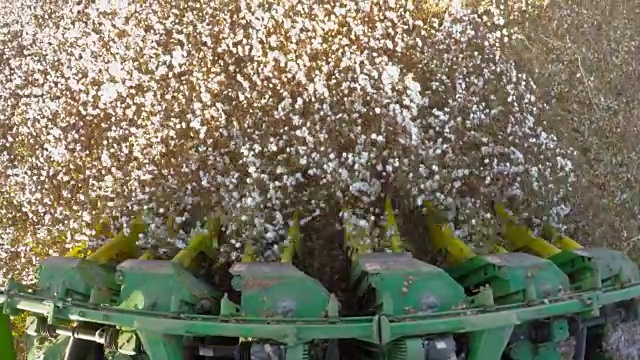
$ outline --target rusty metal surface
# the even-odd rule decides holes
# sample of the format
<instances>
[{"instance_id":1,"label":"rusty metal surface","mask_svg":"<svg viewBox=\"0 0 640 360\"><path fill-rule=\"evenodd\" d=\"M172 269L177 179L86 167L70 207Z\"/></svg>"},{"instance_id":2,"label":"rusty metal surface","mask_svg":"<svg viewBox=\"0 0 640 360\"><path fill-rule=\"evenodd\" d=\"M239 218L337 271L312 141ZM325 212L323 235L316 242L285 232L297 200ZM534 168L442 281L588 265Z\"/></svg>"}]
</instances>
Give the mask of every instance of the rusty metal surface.
<instances>
[{"instance_id":1,"label":"rusty metal surface","mask_svg":"<svg viewBox=\"0 0 640 360\"><path fill-rule=\"evenodd\" d=\"M404 252L406 253L373 253L360 255L359 261L364 269L365 270L371 272L390 270L419 271L424 272L440 272L443 270L437 267L415 259L410 253Z\"/></svg>"},{"instance_id":2,"label":"rusty metal surface","mask_svg":"<svg viewBox=\"0 0 640 360\"><path fill-rule=\"evenodd\" d=\"M292 265L287 263L261 263L256 262L252 263L239 263L235 264L231 267L230 272L235 275L241 275L245 276L248 274L260 274L263 276L280 276L284 275L293 276L298 276L303 274L302 272Z\"/></svg>"}]
</instances>

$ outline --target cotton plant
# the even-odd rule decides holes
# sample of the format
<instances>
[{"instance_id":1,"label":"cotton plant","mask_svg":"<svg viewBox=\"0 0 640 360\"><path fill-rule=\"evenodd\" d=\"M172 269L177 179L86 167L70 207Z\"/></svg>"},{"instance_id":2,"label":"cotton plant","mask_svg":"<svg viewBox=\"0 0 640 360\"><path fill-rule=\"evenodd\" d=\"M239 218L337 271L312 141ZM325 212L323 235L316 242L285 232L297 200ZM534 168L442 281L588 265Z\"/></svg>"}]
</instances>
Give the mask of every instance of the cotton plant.
<instances>
[{"instance_id":1,"label":"cotton plant","mask_svg":"<svg viewBox=\"0 0 640 360\"><path fill-rule=\"evenodd\" d=\"M472 221L488 221L487 213L476 213L491 198L533 198L529 208L567 206L564 199L573 177L571 150L562 146L538 118L539 108L533 80L503 54L510 44L521 41L517 30L509 27L500 9L436 13L410 2L358 1L322 4L296 1L249 1L209 3L193 1L173 9L162 2L138 3L116 8L59 4L52 14L44 3L33 7L29 16L14 17L14 27L0 32L3 44L0 99L4 103L0 128L0 179L7 190L0 190L0 233L5 244L23 238L43 245L59 233L69 233L69 244L89 233L93 224L102 217L149 211L162 220L170 216L199 217L212 211L223 214L233 247L240 250L247 243L278 250L293 212L318 220L324 215L338 222L338 212L346 207L367 215L381 215L380 200L395 192L414 207L429 199L453 210L460 236L472 238ZM160 222L146 238L162 237L167 224Z\"/></svg>"}]
</instances>

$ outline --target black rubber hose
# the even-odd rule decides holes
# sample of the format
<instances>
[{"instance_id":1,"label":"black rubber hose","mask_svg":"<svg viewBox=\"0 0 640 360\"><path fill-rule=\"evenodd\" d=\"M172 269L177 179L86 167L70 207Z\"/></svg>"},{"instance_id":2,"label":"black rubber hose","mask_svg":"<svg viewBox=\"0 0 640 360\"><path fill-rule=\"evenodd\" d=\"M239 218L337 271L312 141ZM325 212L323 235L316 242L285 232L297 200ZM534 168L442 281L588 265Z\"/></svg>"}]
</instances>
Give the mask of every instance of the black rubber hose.
<instances>
[{"instance_id":1,"label":"black rubber hose","mask_svg":"<svg viewBox=\"0 0 640 360\"><path fill-rule=\"evenodd\" d=\"M582 324L581 324L577 331L575 335L575 339L576 343L575 346L573 360L584 360L586 355L586 351L587 333L588 328Z\"/></svg>"},{"instance_id":2,"label":"black rubber hose","mask_svg":"<svg viewBox=\"0 0 640 360\"><path fill-rule=\"evenodd\" d=\"M105 360L105 352L104 345L102 344L97 344L95 345L94 346L94 360Z\"/></svg>"}]
</instances>

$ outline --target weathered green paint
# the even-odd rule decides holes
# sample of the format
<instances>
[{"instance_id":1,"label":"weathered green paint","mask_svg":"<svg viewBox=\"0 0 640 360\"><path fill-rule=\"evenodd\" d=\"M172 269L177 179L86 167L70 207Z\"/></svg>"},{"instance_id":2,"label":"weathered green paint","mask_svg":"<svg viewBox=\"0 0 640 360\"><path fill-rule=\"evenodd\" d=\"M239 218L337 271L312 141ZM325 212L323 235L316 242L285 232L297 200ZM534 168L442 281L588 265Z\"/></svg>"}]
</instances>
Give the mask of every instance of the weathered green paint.
<instances>
[{"instance_id":1,"label":"weathered green paint","mask_svg":"<svg viewBox=\"0 0 640 360\"><path fill-rule=\"evenodd\" d=\"M49 339L44 336L27 336L27 344L29 348L29 352L27 355L27 360L63 360L69 343L69 337L59 337L55 339Z\"/></svg>"},{"instance_id":2,"label":"weathered green paint","mask_svg":"<svg viewBox=\"0 0 640 360\"><path fill-rule=\"evenodd\" d=\"M318 339L340 339L355 338L374 343L378 343L373 330L375 317L364 317L329 319L228 317L207 315L183 314L140 310L124 309L112 306L99 306L73 301L56 302L50 298L26 294L10 294L0 291L0 301L5 307L37 313L63 320L83 321L136 329L140 331L149 330L173 335L247 337L262 338L293 344ZM519 324L537 319L588 312L592 308L626 300L640 296L640 283L635 283L621 289L612 288L548 299L537 304L525 304L521 303L499 306L489 309L470 309L428 314L397 316L377 316L388 320L389 342L398 338L450 332L459 333L471 332Z\"/></svg>"},{"instance_id":3,"label":"weathered green paint","mask_svg":"<svg viewBox=\"0 0 640 360\"><path fill-rule=\"evenodd\" d=\"M323 287L319 281L308 276L289 263L237 263L230 270L234 277L232 283L235 289L241 292L240 316L272 318L273 317L294 317L321 318L326 317L329 305L331 294Z\"/></svg>"},{"instance_id":4,"label":"weathered green paint","mask_svg":"<svg viewBox=\"0 0 640 360\"><path fill-rule=\"evenodd\" d=\"M447 270L452 277L466 288L471 289L486 285L492 288L496 304L506 304L516 302L521 302L552 297L570 289L570 279L551 261L523 253L507 253L482 256L477 256L466 262L462 263Z\"/></svg>"},{"instance_id":5,"label":"weathered green paint","mask_svg":"<svg viewBox=\"0 0 640 360\"><path fill-rule=\"evenodd\" d=\"M551 320L551 342L559 342L564 341L570 337L569 325L566 318L560 318Z\"/></svg>"},{"instance_id":6,"label":"weathered green paint","mask_svg":"<svg viewBox=\"0 0 640 360\"><path fill-rule=\"evenodd\" d=\"M415 259L410 252L397 251L392 253L380 252L376 253L354 254L349 283L357 297L361 315L376 315L373 319L374 327L374 337L382 347L368 349L366 358L403 360L424 359L429 355L422 334L411 338L398 338L393 336L392 325L386 316L417 314L434 314L467 307L468 302L463 288L442 269Z\"/></svg>"},{"instance_id":7,"label":"weathered green paint","mask_svg":"<svg viewBox=\"0 0 640 360\"><path fill-rule=\"evenodd\" d=\"M384 357L381 356L380 359L406 360L419 359L425 359L425 352L421 338L412 338L410 339L402 339L395 341L390 344L385 348Z\"/></svg>"},{"instance_id":8,"label":"weathered green paint","mask_svg":"<svg viewBox=\"0 0 640 360\"><path fill-rule=\"evenodd\" d=\"M16 360L16 355L13 342L13 338L11 324L11 320L9 315L3 314L0 313L0 353L3 354L3 359L5 358L8 360Z\"/></svg>"},{"instance_id":9,"label":"weathered green paint","mask_svg":"<svg viewBox=\"0 0 640 360\"><path fill-rule=\"evenodd\" d=\"M123 308L151 310L166 312L195 312L201 300L208 300L217 312L220 293L197 279L189 272L180 266L170 261L158 260L142 260L132 259L121 263L117 268L117 277L122 286L120 293L119 306Z\"/></svg>"},{"instance_id":10,"label":"weathered green paint","mask_svg":"<svg viewBox=\"0 0 640 360\"><path fill-rule=\"evenodd\" d=\"M549 258L568 275L571 277L573 290L576 291L588 290L605 286L622 285L635 282L640 280L640 276L637 265L619 251L601 248L589 248L587 249L581 249L564 251Z\"/></svg>"},{"instance_id":11,"label":"weathered green paint","mask_svg":"<svg viewBox=\"0 0 640 360\"><path fill-rule=\"evenodd\" d=\"M510 355L513 360L561 360L562 358L561 354L556 349L556 344L554 343L544 344L540 346L537 346L527 341L519 341L511 346L508 350Z\"/></svg>"},{"instance_id":12,"label":"weathered green paint","mask_svg":"<svg viewBox=\"0 0 640 360\"><path fill-rule=\"evenodd\" d=\"M305 360L307 359L306 355L308 350L307 346L305 345L300 344L300 345L291 346L287 348L286 355L286 360Z\"/></svg>"},{"instance_id":13,"label":"weathered green paint","mask_svg":"<svg viewBox=\"0 0 640 360\"><path fill-rule=\"evenodd\" d=\"M374 303L365 305L371 307L371 310L379 314L392 315L400 315L422 313L428 313L438 311L446 311L463 306L466 298L463 288L442 269L415 259L407 251L397 253L371 253L358 256L351 270L351 283L357 296L365 296L368 291L375 291Z\"/></svg>"},{"instance_id":14,"label":"weathered green paint","mask_svg":"<svg viewBox=\"0 0 640 360\"><path fill-rule=\"evenodd\" d=\"M45 259L40 266L36 293L40 295L66 299L70 298L75 300L107 304L115 304L117 300L117 293L120 289L114 275L115 269L107 265L100 265L84 259L57 256Z\"/></svg>"},{"instance_id":15,"label":"weathered green paint","mask_svg":"<svg viewBox=\"0 0 640 360\"><path fill-rule=\"evenodd\" d=\"M513 325L495 328L472 332L469 336L469 345L470 351L468 356L468 360L501 360L503 352L513 331L514 326Z\"/></svg>"},{"instance_id":16,"label":"weathered green paint","mask_svg":"<svg viewBox=\"0 0 640 360\"><path fill-rule=\"evenodd\" d=\"M182 337L174 335L172 336L150 331L139 331L138 336L148 355L153 360L184 360L184 355L183 348Z\"/></svg>"},{"instance_id":17,"label":"weathered green paint","mask_svg":"<svg viewBox=\"0 0 640 360\"><path fill-rule=\"evenodd\" d=\"M525 253L506 253L481 256L477 256L448 270L456 280L470 290L488 286L492 291L495 303L502 304L524 303L529 304L538 303L547 299L565 295L571 288L570 279L554 262ZM526 353L531 355L541 353L547 354L555 351L555 356L560 354L555 350L555 343L563 340L569 335L565 319L558 322L566 326L557 325L555 321L550 327L554 337L552 345L540 345L529 340L529 330L526 325L517 328L518 334L523 339L515 345L518 350L518 354ZM499 359L508 342L505 342L498 352L491 352L492 358ZM498 341L491 337L498 335L479 333L483 336L488 336L491 341ZM478 353L478 356L488 356L484 353L493 347L489 347L482 352ZM563 329L562 335L557 335L557 328ZM476 345L483 348L485 345Z\"/></svg>"},{"instance_id":18,"label":"weathered green paint","mask_svg":"<svg viewBox=\"0 0 640 360\"><path fill-rule=\"evenodd\" d=\"M144 350L151 360L183 359L184 338L213 337L235 338L262 343L273 342L286 346L286 360L318 359L317 351L326 347L326 340L355 339L370 359L405 359L424 358L433 339L453 339L452 335L466 334L469 341L468 360L500 359L505 352L515 359L550 360L558 358L556 344L569 336L568 315L589 319L599 315L602 306L616 303L637 304L640 296L640 282L637 267L620 253L602 249L577 249L558 253L548 260L521 253L476 256L446 271L415 259L407 252L363 254L352 252L351 277L352 294L364 307L360 317L339 317L339 302L316 280L306 275L289 263L238 263L230 270L234 277L232 283L241 296L240 304L235 304L182 266L170 261L127 260L115 268L78 259L53 258L43 263L37 290L31 293L13 282L6 291L0 291L0 302L5 314L17 314L24 310L40 316L41 322L56 325L73 323L111 326L122 330L116 346L123 354L136 354ZM65 337L54 341L38 336L39 344L31 344L31 354L46 353L52 360L61 355ZM11 333L0 329L0 344L11 346ZM543 340L535 340L533 328L548 331Z\"/></svg>"}]
</instances>

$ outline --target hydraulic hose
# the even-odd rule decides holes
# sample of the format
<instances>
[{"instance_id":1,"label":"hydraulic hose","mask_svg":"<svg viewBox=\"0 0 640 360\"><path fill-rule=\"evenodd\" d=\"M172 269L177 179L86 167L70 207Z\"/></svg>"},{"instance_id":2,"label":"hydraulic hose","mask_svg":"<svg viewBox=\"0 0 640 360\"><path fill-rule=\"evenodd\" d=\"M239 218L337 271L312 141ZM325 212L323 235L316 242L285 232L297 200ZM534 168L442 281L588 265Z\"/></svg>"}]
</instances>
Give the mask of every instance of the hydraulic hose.
<instances>
[{"instance_id":1,"label":"hydraulic hose","mask_svg":"<svg viewBox=\"0 0 640 360\"><path fill-rule=\"evenodd\" d=\"M92 354L95 350L96 343L86 340L71 337L68 344L65 355L64 360L85 360L90 359Z\"/></svg>"},{"instance_id":2,"label":"hydraulic hose","mask_svg":"<svg viewBox=\"0 0 640 360\"><path fill-rule=\"evenodd\" d=\"M587 327L582 324L581 323L575 336L575 340L576 342L574 352L573 360L585 360L586 351L587 331Z\"/></svg>"}]
</instances>

